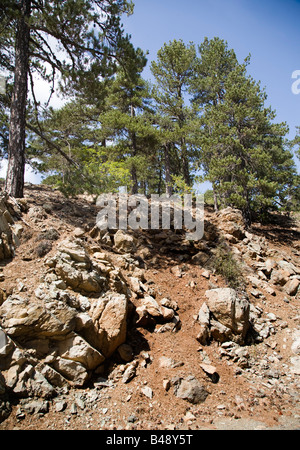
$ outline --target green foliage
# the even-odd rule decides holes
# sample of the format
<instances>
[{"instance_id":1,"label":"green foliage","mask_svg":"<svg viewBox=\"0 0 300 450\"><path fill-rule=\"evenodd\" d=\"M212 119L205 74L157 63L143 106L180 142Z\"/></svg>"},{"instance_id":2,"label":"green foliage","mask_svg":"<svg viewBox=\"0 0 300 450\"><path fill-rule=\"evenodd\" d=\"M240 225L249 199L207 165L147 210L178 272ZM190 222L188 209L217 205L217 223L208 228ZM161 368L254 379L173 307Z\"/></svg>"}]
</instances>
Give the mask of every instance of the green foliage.
<instances>
[{"instance_id":1,"label":"green foliage","mask_svg":"<svg viewBox=\"0 0 300 450\"><path fill-rule=\"evenodd\" d=\"M214 206L214 195L213 190L209 190L211 189L207 190L206 191L204 194L204 201L206 205L210 206Z\"/></svg>"},{"instance_id":2,"label":"green foliage","mask_svg":"<svg viewBox=\"0 0 300 450\"><path fill-rule=\"evenodd\" d=\"M232 288L236 289L244 287L244 283L241 270L238 263L232 254L228 246L224 243L220 243L216 249L213 257L210 263L211 269L215 271L215 273L223 277L228 285Z\"/></svg>"},{"instance_id":3,"label":"green foliage","mask_svg":"<svg viewBox=\"0 0 300 450\"><path fill-rule=\"evenodd\" d=\"M261 216L274 209L287 210L296 208L299 201L299 177L296 173L292 152L285 140L288 131L286 123L277 124L275 112L265 106L267 92L247 74L250 57L239 63L235 53L221 38L206 39L197 47L192 43L186 44L181 40L174 40L164 44L150 65L155 81L152 86L141 75L148 61L145 53L131 44L121 25L121 14L133 12L132 1L116 0L53 0L48 2L33 2L30 18L30 53L29 84L34 94L33 74L37 73L51 85L59 73L61 91L70 99L65 106L57 110L47 107L41 108L34 96L27 109L27 162L46 177L43 182L55 186L67 195L85 192L96 193L117 191L119 186L125 186L133 193L193 193L193 183L201 171L203 179L211 182L213 189L205 194L206 204L232 207L240 208L249 224L256 214ZM4 25L0 34L0 66L12 74L17 21L20 13L19 2L5 0L0 15ZM12 86L10 81L7 95L0 95L0 144L2 152L6 151L8 143L8 125ZM300 158L300 126L297 135L291 144ZM49 37L62 52L56 53Z\"/></svg>"},{"instance_id":4,"label":"green foliage","mask_svg":"<svg viewBox=\"0 0 300 450\"><path fill-rule=\"evenodd\" d=\"M153 61L151 65L151 71L155 78L156 83L153 89L153 95L156 103L157 117L157 122L160 129L160 136L162 145L168 148L167 155L165 151L165 164L167 172L174 176L182 176L186 185L191 187L192 183L191 164L193 160L193 150L190 135L190 129L193 116L192 108L187 103L185 98L188 92L196 58L196 52L194 44L185 45L182 41L174 40L165 45L158 51L157 58L157 62ZM176 153L177 164L171 164L170 159L170 152ZM165 179L166 184L171 183L171 176Z\"/></svg>"},{"instance_id":5,"label":"green foliage","mask_svg":"<svg viewBox=\"0 0 300 450\"><path fill-rule=\"evenodd\" d=\"M205 100L201 118L202 126L199 135L199 142L201 146L201 157L202 167L208 180L212 183L214 190L223 206L231 206L241 209L246 220L250 223L253 218L254 214L264 214L269 208L276 209L279 197L283 200L291 186L295 173L295 168L291 153L285 147L284 138L287 132L287 125L274 123L275 114L271 109L263 106L267 97L264 90L245 72L249 59L243 64L232 64L226 78L222 79L221 74L215 78L223 80L219 82L219 91L215 85L209 90L207 86L209 101ZM195 102L204 97L197 96L195 90ZM213 57L210 62L215 68ZM214 57L219 61L219 54Z\"/></svg>"}]
</instances>

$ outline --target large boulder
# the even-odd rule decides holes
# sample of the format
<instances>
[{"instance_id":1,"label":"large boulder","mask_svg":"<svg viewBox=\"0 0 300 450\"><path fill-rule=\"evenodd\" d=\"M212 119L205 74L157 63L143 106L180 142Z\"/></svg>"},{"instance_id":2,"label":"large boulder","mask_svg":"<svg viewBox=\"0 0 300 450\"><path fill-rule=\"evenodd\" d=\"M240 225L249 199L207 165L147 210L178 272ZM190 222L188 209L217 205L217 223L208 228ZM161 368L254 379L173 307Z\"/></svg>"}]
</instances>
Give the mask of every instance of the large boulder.
<instances>
[{"instance_id":1,"label":"large boulder","mask_svg":"<svg viewBox=\"0 0 300 450\"><path fill-rule=\"evenodd\" d=\"M239 343L244 343L250 326L249 318L250 304L246 298L240 295L233 288L219 288L206 291L206 301L202 306L199 312L198 319L201 327L198 339L202 344L207 344L211 337L217 341L224 342L230 339Z\"/></svg>"},{"instance_id":2,"label":"large boulder","mask_svg":"<svg viewBox=\"0 0 300 450\"><path fill-rule=\"evenodd\" d=\"M91 311L91 315L93 323L93 330L88 328L87 334L89 334L90 342L106 357L110 357L118 347L126 341L127 323L128 302L125 294L109 293L97 300L92 307Z\"/></svg>"},{"instance_id":3,"label":"large boulder","mask_svg":"<svg viewBox=\"0 0 300 450\"><path fill-rule=\"evenodd\" d=\"M76 311L66 306L58 308L53 312L48 311L44 303L32 303L29 298L23 297L19 295L12 295L4 302L0 308L0 324L9 336L23 343L34 338L43 338L50 337L58 339L61 338L74 330L75 324Z\"/></svg>"},{"instance_id":4,"label":"large boulder","mask_svg":"<svg viewBox=\"0 0 300 450\"><path fill-rule=\"evenodd\" d=\"M135 251L136 247L136 239L131 235L121 230L119 230L115 233L114 238L114 244L115 248L122 252L129 253Z\"/></svg>"}]
</instances>

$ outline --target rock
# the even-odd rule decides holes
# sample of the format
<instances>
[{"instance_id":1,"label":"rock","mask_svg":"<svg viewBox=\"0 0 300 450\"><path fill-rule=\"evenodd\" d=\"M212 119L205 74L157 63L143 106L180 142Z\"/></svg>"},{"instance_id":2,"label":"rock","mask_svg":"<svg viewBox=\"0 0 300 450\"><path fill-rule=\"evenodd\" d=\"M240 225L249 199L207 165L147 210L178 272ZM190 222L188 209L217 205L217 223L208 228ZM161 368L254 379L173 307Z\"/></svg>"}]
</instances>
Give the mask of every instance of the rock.
<instances>
[{"instance_id":1,"label":"rock","mask_svg":"<svg viewBox=\"0 0 300 450\"><path fill-rule=\"evenodd\" d=\"M67 239L63 241L62 241L58 247L58 249L61 253L69 255L71 259L77 262L82 262L89 263L89 257L86 250L85 249L81 243L82 242L78 239L71 240Z\"/></svg>"},{"instance_id":2,"label":"rock","mask_svg":"<svg viewBox=\"0 0 300 450\"><path fill-rule=\"evenodd\" d=\"M293 374L300 375L300 356L295 356L290 358L291 362L291 365L290 370Z\"/></svg>"},{"instance_id":3,"label":"rock","mask_svg":"<svg viewBox=\"0 0 300 450\"><path fill-rule=\"evenodd\" d=\"M57 254L45 263L50 267L55 268L56 275L64 281L69 286L73 289L94 293L101 292L102 289L107 288L106 276L101 271L97 265L94 266L82 242L78 239L72 240L66 239L60 243Z\"/></svg>"},{"instance_id":4,"label":"rock","mask_svg":"<svg viewBox=\"0 0 300 450\"><path fill-rule=\"evenodd\" d=\"M163 382L163 387L165 391L169 391L170 387L171 387L171 383L169 379L164 379Z\"/></svg>"},{"instance_id":5,"label":"rock","mask_svg":"<svg viewBox=\"0 0 300 450\"><path fill-rule=\"evenodd\" d=\"M220 377L219 376L215 367L211 365L203 363L199 365L202 369L209 377L212 381L213 383L217 383L218 382Z\"/></svg>"},{"instance_id":6,"label":"rock","mask_svg":"<svg viewBox=\"0 0 300 450\"><path fill-rule=\"evenodd\" d=\"M31 400L23 404L23 408L25 411L26 412L30 414L36 414L43 415L49 412L49 402L44 400Z\"/></svg>"},{"instance_id":7,"label":"rock","mask_svg":"<svg viewBox=\"0 0 300 450\"><path fill-rule=\"evenodd\" d=\"M6 382L4 377L0 371L0 396L3 396L5 394L6 390Z\"/></svg>"},{"instance_id":8,"label":"rock","mask_svg":"<svg viewBox=\"0 0 300 450\"><path fill-rule=\"evenodd\" d=\"M128 362L132 360L133 358L133 351L132 347L128 344L124 343L125 344L121 344L118 348L118 352L120 356L124 361Z\"/></svg>"},{"instance_id":9,"label":"rock","mask_svg":"<svg viewBox=\"0 0 300 450\"><path fill-rule=\"evenodd\" d=\"M162 368L175 368L183 366L185 364L181 361L175 361L174 359L163 356L159 358L159 366Z\"/></svg>"},{"instance_id":10,"label":"rock","mask_svg":"<svg viewBox=\"0 0 300 450\"><path fill-rule=\"evenodd\" d=\"M207 279L211 278L210 277L210 272L207 270L205 270L201 273L202 277L203 277Z\"/></svg>"},{"instance_id":11,"label":"rock","mask_svg":"<svg viewBox=\"0 0 300 450\"><path fill-rule=\"evenodd\" d=\"M9 416L12 410L11 406L8 400L5 399L0 397L0 423L7 419Z\"/></svg>"},{"instance_id":12,"label":"rock","mask_svg":"<svg viewBox=\"0 0 300 450\"><path fill-rule=\"evenodd\" d=\"M239 296L235 290L230 288L219 288L206 291L205 295L207 299L206 303L208 308L214 319L224 326L229 329L232 335L242 341L244 341L249 328L249 315L250 305L247 299Z\"/></svg>"},{"instance_id":13,"label":"rock","mask_svg":"<svg viewBox=\"0 0 300 450\"><path fill-rule=\"evenodd\" d=\"M134 237L127 233L121 230L119 230L115 233L114 238L114 244L115 248L122 252L130 253L131 252L135 251L136 247L136 240Z\"/></svg>"},{"instance_id":14,"label":"rock","mask_svg":"<svg viewBox=\"0 0 300 450\"><path fill-rule=\"evenodd\" d=\"M55 411L57 412L61 412L65 410L67 406L67 402L64 400L58 400L60 401L56 401L55 406Z\"/></svg>"},{"instance_id":15,"label":"rock","mask_svg":"<svg viewBox=\"0 0 300 450\"><path fill-rule=\"evenodd\" d=\"M141 388L141 392L147 397L150 399L154 398L153 397L153 391L149 386L145 386Z\"/></svg>"},{"instance_id":16,"label":"rock","mask_svg":"<svg viewBox=\"0 0 300 450\"><path fill-rule=\"evenodd\" d=\"M81 337L75 334L76 333L71 333L65 340L58 342L58 351L60 356L65 359L70 359L70 360L79 362L88 370L93 370L103 362L104 362L105 358L101 353L92 347Z\"/></svg>"},{"instance_id":17,"label":"rock","mask_svg":"<svg viewBox=\"0 0 300 450\"><path fill-rule=\"evenodd\" d=\"M149 314L154 317L161 317L163 316L161 307L159 305L155 299L151 296L146 296L141 300L141 304L142 308L146 310L148 314Z\"/></svg>"},{"instance_id":18,"label":"rock","mask_svg":"<svg viewBox=\"0 0 300 450\"><path fill-rule=\"evenodd\" d=\"M83 387L88 380L89 376L84 366L79 362L58 357L54 360L53 366L56 371L60 373L76 387Z\"/></svg>"},{"instance_id":19,"label":"rock","mask_svg":"<svg viewBox=\"0 0 300 450\"><path fill-rule=\"evenodd\" d=\"M281 269L279 270L273 269L272 271L270 280L274 285L278 285L283 286L289 281L289 272L285 270Z\"/></svg>"},{"instance_id":20,"label":"rock","mask_svg":"<svg viewBox=\"0 0 300 450\"><path fill-rule=\"evenodd\" d=\"M297 294L299 286L300 286L300 280L295 278L290 280L284 285L284 290L287 294L291 296L295 296Z\"/></svg>"},{"instance_id":21,"label":"rock","mask_svg":"<svg viewBox=\"0 0 300 450\"><path fill-rule=\"evenodd\" d=\"M129 364L124 373L123 374L122 381L123 383L127 383L132 380L131 379L135 377L136 373L137 365L138 367L138 362L136 361L132 362L134 363Z\"/></svg>"},{"instance_id":22,"label":"rock","mask_svg":"<svg viewBox=\"0 0 300 450\"><path fill-rule=\"evenodd\" d=\"M7 334L12 337L17 338L22 342L33 338L52 337L63 337L75 329L75 319L76 313L73 309L66 307L56 309L54 313L49 313L44 305L39 303L32 303L29 299L20 296L12 295L4 302L0 308L0 324L5 329Z\"/></svg>"},{"instance_id":23,"label":"rock","mask_svg":"<svg viewBox=\"0 0 300 450\"><path fill-rule=\"evenodd\" d=\"M243 239L245 236L245 222L242 214L240 210L234 209L230 207L227 207L218 212L215 216L215 220L219 229L221 230L223 234L227 234L232 236L239 240Z\"/></svg>"},{"instance_id":24,"label":"rock","mask_svg":"<svg viewBox=\"0 0 300 450\"><path fill-rule=\"evenodd\" d=\"M270 258L268 258L265 262L263 269L262 269L265 274L266 272L266 275L270 276L273 269L277 266L276 261Z\"/></svg>"},{"instance_id":25,"label":"rock","mask_svg":"<svg viewBox=\"0 0 300 450\"><path fill-rule=\"evenodd\" d=\"M163 320L167 322L169 322L175 317L175 313L173 309L167 308L163 306L161 308L162 316Z\"/></svg>"},{"instance_id":26,"label":"rock","mask_svg":"<svg viewBox=\"0 0 300 450\"><path fill-rule=\"evenodd\" d=\"M183 274L182 271L182 270L178 265L171 267L171 273L175 276L179 278L181 278Z\"/></svg>"},{"instance_id":27,"label":"rock","mask_svg":"<svg viewBox=\"0 0 300 450\"><path fill-rule=\"evenodd\" d=\"M135 277L130 277L129 279L130 287L132 291L140 296L142 296L143 292L142 286L139 279Z\"/></svg>"},{"instance_id":28,"label":"rock","mask_svg":"<svg viewBox=\"0 0 300 450\"><path fill-rule=\"evenodd\" d=\"M168 299L169 298L163 298L160 302L161 305L167 308L174 309L172 310L177 311L178 309L178 305L176 301Z\"/></svg>"},{"instance_id":29,"label":"rock","mask_svg":"<svg viewBox=\"0 0 300 450\"><path fill-rule=\"evenodd\" d=\"M291 348L292 352L297 355L300 355L300 330L295 330L293 334L293 342Z\"/></svg>"},{"instance_id":30,"label":"rock","mask_svg":"<svg viewBox=\"0 0 300 450\"><path fill-rule=\"evenodd\" d=\"M42 364L39 370L42 374L52 386L61 388L69 386L66 378L52 367L51 367L47 364ZM55 358L52 360L55 361Z\"/></svg>"},{"instance_id":31,"label":"rock","mask_svg":"<svg viewBox=\"0 0 300 450\"><path fill-rule=\"evenodd\" d=\"M49 398L53 397L57 393L53 387L41 373L35 368L31 364L27 364L23 370L19 372L17 376L17 380L13 387L13 393L19 397L25 397L30 396L35 397Z\"/></svg>"},{"instance_id":32,"label":"rock","mask_svg":"<svg viewBox=\"0 0 300 450\"><path fill-rule=\"evenodd\" d=\"M284 260L279 260L277 264L283 270L288 272L291 277L291 275L300 274L300 270L292 263Z\"/></svg>"},{"instance_id":33,"label":"rock","mask_svg":"<svg viewBox=\"0 0 300 450\"><path fill-rule=\"evenodd\" d=\"M200 324L200 330L197 336L197 340L199 341L201 345L208 345L211 336L210 331L210 312L208 307L206 303L204 302L199 312L198 317L198 321Z\"/></svg>"},{"instance_id":34,"label":"rock","mask_svg":"<svg viewBox=\"0 0 300 450\"><path fill-rule=\"evenodd\" d=\"M126 341L128 304L126 296L121 294L109 293L106 296L96 301L92 309L91 314L93 322L93 334L89 336L89 342L103 354L106 358L112 355L113 352L122 344ZM90 332L89 329L85 335Z\"/></svg>"},{"instance_id":35,"label":"rock","mask_svg":"<svg viewBox=\"0 0 300 450\"><path fill-rule=\"evenodd\" d=\"M193 404L197 404L205 401L208 395L208 393L204 387L199 382L194 376L190 376L183 379L181 378L172 380L174 387L174 393L176 397L184 399Z\"/></svg>"}]
</instances>

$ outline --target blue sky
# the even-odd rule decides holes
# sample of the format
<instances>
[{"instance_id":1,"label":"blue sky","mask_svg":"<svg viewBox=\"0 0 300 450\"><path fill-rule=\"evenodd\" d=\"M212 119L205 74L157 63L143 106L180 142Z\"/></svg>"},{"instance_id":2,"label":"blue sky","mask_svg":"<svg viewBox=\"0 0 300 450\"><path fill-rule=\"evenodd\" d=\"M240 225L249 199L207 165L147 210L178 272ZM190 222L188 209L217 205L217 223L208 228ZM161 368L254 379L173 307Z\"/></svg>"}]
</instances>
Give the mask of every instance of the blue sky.
<instances>
[{"instance_id":1,"label":"blue sky","mask_svg":"<svg viewBox=\"0 0 300 450\"><path fill-rule=\"evenodd\" d=\"M201 43L205 37L211 38L217 36L227 41L230 48L234 49L240 62L250 53L252 58L247 72L265 88L268 96L267 106L271 105L277 114L276 122L287 122L290 129L289 138L293 138L296 132L295 127L300 125L300 93L296 96L292 91L292 85L296 80L292 78L292 73L300 68L300 0L288 0L284 1L272 0L165 0L134 0L135 10L132 16L124 18L123 22L125 31L132 36L132 41L135 46L149 52L148 59L148 64L143 75L147 79L151 79L150 62L156 58L157 52L165 43L175 39L181 39L186 43L193 42L197 45ZM300 162L296 159L297 166L300 173Z\"/></svg>"}]
</instances>

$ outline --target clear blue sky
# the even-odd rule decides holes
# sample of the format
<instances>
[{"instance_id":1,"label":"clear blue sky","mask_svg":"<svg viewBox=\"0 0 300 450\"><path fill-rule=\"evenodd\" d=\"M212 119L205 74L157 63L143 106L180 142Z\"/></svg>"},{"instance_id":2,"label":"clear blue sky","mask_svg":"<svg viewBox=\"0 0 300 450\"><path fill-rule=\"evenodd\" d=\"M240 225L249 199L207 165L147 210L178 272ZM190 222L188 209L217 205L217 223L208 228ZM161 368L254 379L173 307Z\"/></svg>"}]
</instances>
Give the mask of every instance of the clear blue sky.
<instances>
[{"instance_id":1,"label":"clear blue sky","mask_svg":"<svg viewBox=\"0 0 300 450\"><path fill-rule=\"evenodd\" d=\"M268 95L267 106L271 105L277 114L276 122L286 121L290 129L289 138L293 138L295 134L295 127L300 125L300 94L296 95L292 93L292 73L300 68L300 0L184 0L134 0L135 10L133 16L123 18L124 30L132 36L132 41L135 46L149 52L148 59L148 65L144 73L145 79L151 79L151 74L149 68L151 61L156 58L157 52L165 42L175 39L181 39L186 43L192 41L197 45L201 43L205 37L211 38L217 36L227 41L230 48L234 49L240 62L250 53L251 61L248 72L256 81L260 80ZM300 173L300 162L296 159L297 166Z\"/></svg>"}]
</instances>

